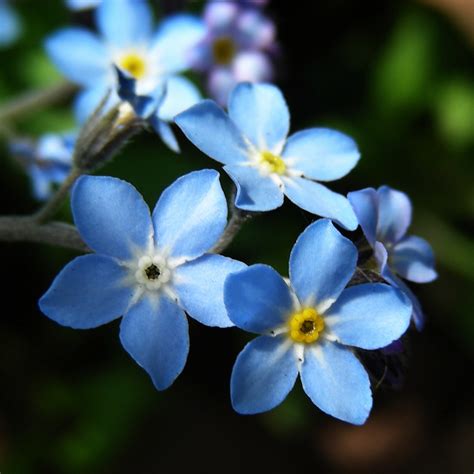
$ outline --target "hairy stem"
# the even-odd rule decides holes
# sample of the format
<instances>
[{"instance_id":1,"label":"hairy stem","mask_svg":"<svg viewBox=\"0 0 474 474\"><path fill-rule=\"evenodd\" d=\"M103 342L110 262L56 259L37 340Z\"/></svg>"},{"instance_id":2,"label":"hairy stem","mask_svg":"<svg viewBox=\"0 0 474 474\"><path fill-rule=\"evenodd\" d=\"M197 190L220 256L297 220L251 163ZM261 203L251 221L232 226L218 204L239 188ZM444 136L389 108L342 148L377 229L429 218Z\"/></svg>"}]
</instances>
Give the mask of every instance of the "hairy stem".
<instances>
[{"instance_id":1,"label":"hairy stem","mask_svg":"<svg viewBox=\"0 0 474 474\"><path fill-rule=\"evenodd\" d=\"M0 241L19 242L31 242L44 243L71 249L86 253L91 252L81 238L76 228L72 225L60 222L50 222L46 224L37 223L32 217L14 216L5 216L0 218Z\"/></svg>"},{"instance_id":2,"label":"hairy stem","mask_svg":"<svg viewBox=\"0 0 474 474\"><path fill-rule=\"evenodd\" d=\"M69 82L63 81L47 88L40 90L28 92L4 104L0 105L0 123L13 121L25 115L30 114L38 110L55 103L61 102L71 96L77 90L77 86Z\"/></svg>"},{"instance_id":3,"label":"hairy stem","mask_svg":"<svg viewBox=\"0 0 474 474\"><path fill-rule=\"evenodd\" d=\"M241 228L244 223L251 218L254 214L235 208L232 203L231 208L231 217L224 231L219 240L216 244L211 250L212 253L220 253L226 249L230 244L233 240Z\"/></svg>"},{"instance_id":4,"label":"hairy stem","mask_svg":"<svg viewBox=\"0 0 474 474\"><path fill-rule=\"evenodd\" d=\"M44 223L54 215L68 194L70 189L73 185L77 179L83 172L78 167L73 167L70 173L53 196L47 201L43 207L38 210L34 215L33 213L32 219L39 224Z\"/></svg>"}]
</instances>

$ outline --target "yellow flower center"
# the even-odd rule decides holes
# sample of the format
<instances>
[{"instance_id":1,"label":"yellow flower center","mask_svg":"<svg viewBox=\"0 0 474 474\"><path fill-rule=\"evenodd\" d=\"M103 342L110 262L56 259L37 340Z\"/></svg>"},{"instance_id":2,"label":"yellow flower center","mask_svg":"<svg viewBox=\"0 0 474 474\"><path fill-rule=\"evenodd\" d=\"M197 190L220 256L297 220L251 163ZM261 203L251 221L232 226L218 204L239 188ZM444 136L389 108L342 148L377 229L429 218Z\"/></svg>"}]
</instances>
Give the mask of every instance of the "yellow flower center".
<instances>
[{"instance_id":1,"label":"yellow flower center","mask_svg":"<svg viewBox=\"0 0 474 474\"><path fill-rule=\"evenodd\" d=\"M223 65L227 65L231 62L234 57L236 53L236 46L234 42L230 37L225 36L216 39L213 43L212 47L214 60L218 64Z\"/></svg>"},{"instance_id":2,"label":"yellow flower center","mask_svg":"<svg viewBox=\"0 0 474 474\"><path fill-rule=\"evenodd\" d=\"M289 335L294 342L310 344L316 341L325 327L325 324L323 319L314 308L306 308L291 315L288 323L289 327Z\"/></svg>"},{"instance_id":3,"label":"yellow flower center","mask_svg":"<svg viewBox=\"0 0 474 474\"><path fill-rule=\"evenodd\" d=\"M146 69L146 65L145 61L143 57L136 53L128 53L121 58L118 65L122 69L126 71L132 75L136 79L140 79L145 75Z\"/></svg>"},{"instance_id":4,"label":"yellow flower center","mask_svg":"<svg viewBox=\"0 0 474 474\"><path fill-rule=\"evenodd\" d=\"M276 173L280 175L284 174L286 171L286 164L280 156L274 154L269 151L262 151L260 154L260 162L266 166L272 173Z\"/></svg>"}]
</instances>

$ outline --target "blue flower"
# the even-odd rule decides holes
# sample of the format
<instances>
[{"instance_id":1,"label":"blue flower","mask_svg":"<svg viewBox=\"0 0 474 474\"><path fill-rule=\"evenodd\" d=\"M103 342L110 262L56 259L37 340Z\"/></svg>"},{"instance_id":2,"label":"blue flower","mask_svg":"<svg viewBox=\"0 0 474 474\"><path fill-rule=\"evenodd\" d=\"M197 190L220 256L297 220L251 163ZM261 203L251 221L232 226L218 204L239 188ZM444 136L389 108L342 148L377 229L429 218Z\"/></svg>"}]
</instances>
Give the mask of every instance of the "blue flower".
<instances>
[{"instance_id":1,"label":"blue flower","mask_svg":"<svg viewBox=\"0 0 474 474\"><path fill-rule=\"evenodd\" d=\"M273 68L269 56L275 46L275 24L264 15L260 8L262 2L222 2L208 1L203 17L206 28L206 35L193 51L193 64L196 69L207 74L208 89L212 97L219 103L223 105L227 103L229 93L238 82L246 81L253 82L270 81L273 75Z\"/></svg>"},{"instance_id":2,"label":"blue flower","mask_svg":"<svg viewBox=\"0 0 474 474\"><path fill-rule=\"evenodd\" d=\"M205 100L178 115L175 121L185 134L200 150L225 165L224 169L237 185L236 207L250 211L269 211L282 205L284 195L304 210L334 220L352 231L357 227L357 219L347 198L312 180L330 181L343 177L355 166L360 156L355 141L338 131L322 128L312 128L295 133L287 139L289 128L289 112L285 101L279 89L273 85L241 83L232 92L228 106L229 116L214 102Z\"/></svg>"},{"instance_id":3,"label":"blue flower","mask_svg":"<svg viewBox=\"0 0 474 474\"><path fill-rule=\"evenodd\" d=\"M39 200L44 200L50 197L55 185L61 184L70 172L72 165L72 158L76 136L73 134L46 134L39 139L36 143L24 140L20 140L10 143L9 147L10 151L14 156L25 168L31 179L35 198Z\"/></svg>"},{"instance_id":4,"label":"blue flower","mask_svg":"<svg viewBox=\"0 0 474 474\"><path fill-rule=\"evenodd\" d=\"M383 347L401 336L410 324L411 304L402 292L385 284L363 284L345 288L356 268L357 248L336 230L329 220L323 219L309 226L298 239L291 253L289 266L290 280L288 285L271 266L254 265L227 277L224 289L224 300L230 318L239 328L262 335L249 343L238 356L231 376L231 396L234 409L243 414L253 414L270 410L282 402L292 388L299 373L305 391L315 405L328 414L354 424L363 424L371 411L372 399L368 374L350 347L372 350Z\"/></svg>"},{"instance_id":5,"label":"blue flower","mask_svg":"<svg viewBox=\"0 0 474 474\"><path fill-rule=\"evenodd\" d=\"M66 4L69 9L74 10L84 10L94 8L102 1L100 0L66 0Z\"/></svg>"},{"instance_id":6,"label":"blue flower","mask_svg":"<svg viewBox=\"0 0 474 474\"><path fill-rule=\"evenodd\" d=\"M409 197L404 193L386 186L382 186L376 191L372 187L349 193L348 197L355 211L364 234L369 244L373 248L375 260L380 273L387 281L403 290L412 301L413 307L413 320L418 329L423 328L424 318L419 301L408 287L396 274L405 279L418 283L424 283L432 281L438 277L434 267L434 255L430 244L425 240L417 236L406 235L412 216L412 207Z\"/></svg>"},{"instance_id":7,"label":"blue flower","mask_svg":"<svg viewBox=\"0 0 474 474\"><path fill-rule=\"evenodd\" d=\"M115 178L83 176L77 181L72 194L72 209L75 223L84 241L96 253L76 258L62 270L39 303L42 312L60 324L79 329L93 328L109 322L123 315L120 328L120 338L124 347L140 366L147 370L158 390L166 389L183 370L189 349L188 325L185 312L205 325L222 327L233 326L225 311L223 299L223 285L227 275L243 268L244 264L226 257L207 253L219 238L226 224L227 208L225 197L219 183L219 174L213 170L201 170L181 177L163 192L152 214L141 196L132 185Z\"/></svg>"},{"instance_id":8,"label":"blue flower","mask_svg":"<svg viewBox=\"0 0 474 474\"><path fill-rule=\"evenodd\" d=\"M0 47L4 47L8 46L13 43L17 39L20 34L21 30L21 26L19 18L17 14L8 4L6 0L0 0Z\"/></svg>"},{"instance_id":9,"label":"blue flower","mask_svg":"<svg viewBox=\"0 0 474 474\"><path fill-rule=\"evenodd\" d=\"M162 82L167 81L168 93L160 112L160 119L169 121L179 112L183 110L183 100L181 95L185 94L187 101L184 105L188 107L190 98L195 102L201 97L193 83L177 74L189 67L188 53L204 32L202 21L190 15L174 15L163 21L157 31L153 33L153 22L152 13L146 1L136 0L103 0L95 11L95 17L100 36L82 28L65 28L55 33L46 40L46 50L55 64L67 78L83 87L84 91L78 96L75 106L78 120L82 123L99 103L108 89L115 90L117 81L114 65L131 74L137 81L137 91L142 95L148 95ZM113 93L109 102L116 103L119 97Z\"/></svg>"}]
</instances>

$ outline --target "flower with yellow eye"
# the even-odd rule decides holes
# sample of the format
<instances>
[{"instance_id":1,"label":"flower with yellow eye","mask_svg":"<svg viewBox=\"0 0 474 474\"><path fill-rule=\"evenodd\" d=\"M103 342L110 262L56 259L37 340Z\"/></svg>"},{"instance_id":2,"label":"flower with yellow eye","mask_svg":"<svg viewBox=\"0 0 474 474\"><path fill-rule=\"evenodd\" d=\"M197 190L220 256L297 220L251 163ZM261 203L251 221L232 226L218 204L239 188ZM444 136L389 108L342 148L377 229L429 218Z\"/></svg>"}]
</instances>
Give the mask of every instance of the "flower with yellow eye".
<instances>
[{"instance_id":1,"label":"flower with yellow eye","mask_svg":"<svg viewBox=\"0 0 474 474\"><path fill-rule=\"evenodd\" d=\"M112 105L118 102L119 98L116 92L117 80L114 66L118 67L136 80L137 93L141 95L151 94L161 83L166 83L167 92L166 97L158 113L160 119L165 123L171 121L177 113L186 109L200 99L200 93L193 83L179 74L189 68L189 52L204 34L204 27L200 19L191 15L179 14L171 16L160 23L158 29L154 31L152 14L147 1L125 0L102 0L95 11L95 19L99 34L94 33L86 29L75 27L62 29L48 37L45 44L46 50L53 62L67 78L81 86L83 90L76 99L75 108L78 121L83 122L102 100L108 90L113 90L108 105ZM176 140L170 136L171 130L168 126L163 125L159 132L163 131L162 139L173 149L177 149Z\"/></svg>"},{"instance_id":2,"label":"flower with yellow eye","mask_svg":"<svg viewBox=\"0 0 474 474\"><path fill-rule=\"evenodd\" d=\"M271 266L254 265L228 276L224 288L224 300L229 317L237 327L261 335L248 344L239 355L233 368L231 380L231 396L234 409L243 414L253 414L270 410L282 402L292 388L299 373L306 393L321 410L337 418L355 424L363 424L371 411L372 397L368 375L351 348L374 349L385 347L404 333L410 322L411 304L401 291L384 284L362 284L345 288L356 268L357 248L338 232L329 220L323 219L311 225L301 234L293 248L290 258L290 283L285 282Z\"/></svg>"}]
</instances>

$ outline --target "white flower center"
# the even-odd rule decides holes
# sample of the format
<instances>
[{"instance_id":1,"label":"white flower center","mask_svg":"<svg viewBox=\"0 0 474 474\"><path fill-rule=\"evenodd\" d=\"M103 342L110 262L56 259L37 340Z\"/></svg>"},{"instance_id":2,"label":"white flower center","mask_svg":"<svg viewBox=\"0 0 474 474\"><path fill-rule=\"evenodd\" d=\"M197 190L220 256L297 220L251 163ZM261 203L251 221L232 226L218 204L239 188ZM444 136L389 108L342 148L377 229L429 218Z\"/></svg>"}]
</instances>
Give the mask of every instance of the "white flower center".
<instances>
[{"instance_id":1,"label":"white flower center","mask_svg":"<svg viewBox=\"0 0 474 474\"><path fill-rule=\"evenodd\" d=\"M171 271L165 259L160 255L144 255L138 260L138 264L135 273L135 278L138 284L150 291L156 291L158 290L170 282L172 276Z\"/></svg>"}]
</instances>

